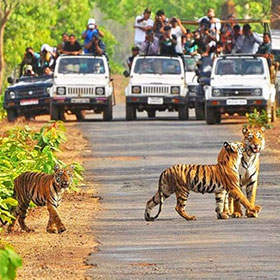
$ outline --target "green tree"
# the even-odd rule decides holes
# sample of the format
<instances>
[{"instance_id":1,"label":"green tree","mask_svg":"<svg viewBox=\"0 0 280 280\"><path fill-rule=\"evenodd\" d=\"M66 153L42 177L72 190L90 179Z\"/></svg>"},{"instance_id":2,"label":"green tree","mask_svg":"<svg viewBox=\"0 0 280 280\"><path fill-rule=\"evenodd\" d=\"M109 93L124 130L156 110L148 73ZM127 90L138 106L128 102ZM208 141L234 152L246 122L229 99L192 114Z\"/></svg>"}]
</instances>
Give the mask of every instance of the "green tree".
<instances>
[{"instance_id":1,"label":"green tree","mask_svg":"<svg viewBox=\"0 0 280 280\"><path fill-rule=\"evenodd\" d=\"M0 94L2 91L3 80L5 68L4 51L3 47L4 45L4 40L5 28L11 15L16 8L17 8L21 1L22 0L1 0L0 3Z\"/></svg>"}]
</instances>

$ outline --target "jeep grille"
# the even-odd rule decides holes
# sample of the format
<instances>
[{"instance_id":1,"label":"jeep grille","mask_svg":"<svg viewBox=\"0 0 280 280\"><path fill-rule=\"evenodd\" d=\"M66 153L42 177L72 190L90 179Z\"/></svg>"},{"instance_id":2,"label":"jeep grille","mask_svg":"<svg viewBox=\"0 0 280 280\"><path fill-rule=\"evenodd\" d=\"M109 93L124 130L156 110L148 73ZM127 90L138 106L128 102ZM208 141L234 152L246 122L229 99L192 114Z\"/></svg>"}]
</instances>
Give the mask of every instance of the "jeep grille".
<instances>
[{"instance_id":1,"label":"jeep grille","mask_svg":"<svg viewBox=\"0 0 280 280\"><path fill-rule=\"evenodd\" d=\"M31 97L44 95L45 91L46 92L44 87L36 88L32 87L28 88L26 87L22 89L17 89L16 92L17 92L19 97L24 97L29 96Z\"/></svg>"},{"instance_id":2,"label":"jeep grille","mask_svg":"<svg viewBox=\"0 0 280 280\"><path fill-rule=\"evenodd\" d=\"M222 89L222 96L232 97L245 96L252 96L252 89L248 88L249 89L241 89L235 88L237 89L232 88L230 89Z\"/></svg>"},{"instance_id":3,"label":"jeep grille","mask_svg":"<svg viewBox=\"0 0 280 280\"><path fill-rule=\"evenodd\" d=\"M143 86L143 94L168 94L170 93L169 86Z\"/></svg>"},{"instance_id":4,"label":"jeep grille","mask_svg":"<svg viewBox=\"0 0 280 280\"><path fill-rule=\"evenodd\" d=\"M67 90L67 94L73 96L82 96L95 95L95 88L93 87L68 87Z\"/></svg>"}]
</instances>

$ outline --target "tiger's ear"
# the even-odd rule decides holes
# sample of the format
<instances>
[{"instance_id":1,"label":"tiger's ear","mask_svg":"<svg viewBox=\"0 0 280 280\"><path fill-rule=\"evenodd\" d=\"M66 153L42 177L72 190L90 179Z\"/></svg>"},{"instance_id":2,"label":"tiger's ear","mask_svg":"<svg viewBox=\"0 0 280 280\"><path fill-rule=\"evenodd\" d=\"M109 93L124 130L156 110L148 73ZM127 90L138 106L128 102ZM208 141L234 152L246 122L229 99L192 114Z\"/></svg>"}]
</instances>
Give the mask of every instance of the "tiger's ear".
<instances>
[{"instance_id":1,"label":"tiger's ear","mask_svg":"<svg viewBox=\"0 0 280 280\"><path fill-rule=\"evenodd\" d=\"M73 172L75 168L75 165L73 163L71 166L70 164L70 168Z\"/></svg>"},{"instance_id":2,"label":"tiger's ear","mask_svg":"<svg viewBox=\"0 0 280 280\"><path fill-rule=\"evenodd\" d=\"M244 136L248 131L248 128L247 127L243 127L242 132Z\"/></svg>"},{"instance_id":3,"label":"tiger's ear","mask_svg":"<svg viewBox=\"0 0 280 280\"><path fill-rule=\"evenodd\" d=\"M59 167L60 168L58 164L57 163L54 167L54 171L57 172L58 169L59 171Z\"/></svg>"},{"instance_id":4,"label":"tiger's ear","mask_svg":"<svg viewBox=\"0 0 280 280\"><path fill-rule=\"evenodd\" d=\"M234 152L234 149L232 148L231 143L226 141L225 143L224 141L224 146L227 151L231 151Z\"/></svg>"},{"instance_id":5,"label":"tiger's ear","mask_svg":"<svg viewBox=\"0 0 280 280\"><path fill-rule=\"evenodd\" d=\"M261 127L261 131L264 132L265 132L265 127Z\"/></svg>"}]
</instances>

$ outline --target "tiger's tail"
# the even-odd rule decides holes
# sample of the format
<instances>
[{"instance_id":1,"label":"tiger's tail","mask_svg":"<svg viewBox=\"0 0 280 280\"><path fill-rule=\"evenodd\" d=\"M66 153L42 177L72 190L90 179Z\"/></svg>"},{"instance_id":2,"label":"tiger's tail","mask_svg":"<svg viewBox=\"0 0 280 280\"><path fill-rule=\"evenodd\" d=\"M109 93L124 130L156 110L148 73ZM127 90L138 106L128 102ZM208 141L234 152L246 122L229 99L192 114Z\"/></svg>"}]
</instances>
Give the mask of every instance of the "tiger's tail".
<instances>
[{"instance_id":1,"label":"tiger's tail","mask_svg":"<svg viewBox=\"0 0 280 280\"><path fill-rule=\"evenodd\" d=\"M158 218L159 214L161 213L163 202L163 198L161 186L161 182L163 174L163 172L160 176L158 186L159 202L159 206L158 213L153 217L150 216L150 213L153 207L149 207L150 202L151 203L155 204L156 207L157 203L154 201L155 195L154 195L152 199L148 201L146 207L145 211L145 215L144 216L146 221L153 221Z\"/></svg>"}]
</instances>

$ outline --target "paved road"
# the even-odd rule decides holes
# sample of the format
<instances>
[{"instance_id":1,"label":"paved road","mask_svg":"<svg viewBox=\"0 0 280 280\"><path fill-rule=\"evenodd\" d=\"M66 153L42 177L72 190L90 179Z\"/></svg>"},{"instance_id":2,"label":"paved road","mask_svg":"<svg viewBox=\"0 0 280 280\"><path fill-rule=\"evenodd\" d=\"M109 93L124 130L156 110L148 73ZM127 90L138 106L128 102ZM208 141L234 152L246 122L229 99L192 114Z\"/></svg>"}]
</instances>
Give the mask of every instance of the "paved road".
<instances>
[{"instance_id":1,"label":"paved road","mask_svg":"<svg viewBox=\"0 0 280 280\"><path fill-rule=\"evenodd\" d=\"M93 267L89 272L89 279L280 279L280 211L279 200L280 194L279 185L280 179L279 166L271 161L268 153L263 152L259 187L257 202L264 207L258 219L241 219L217 220L215 212L215 200L213 195L209 194L204 195L191 193L188 201L187 210L198 217L198 221L186 221L175 212L175 198L173 194L165 203L163 210L157 221L147 223L143 218L145 204L157 189L158 176L165 168L177 163L214 163L222 143L226 140L241 140L241 120L230 121L216 126L208 126L202 121L178 121L175 114L161 113L162 119L148 120L145 113L141 114L141 119L134 122L124 122L124 107L120 105L115 108L113 122L92 121L79 124L92 144L92 153L95 158L87 163L88 178L99 184L97 192L103 199L101 205L103 209L92 223L100 244L99 251L91 255L89 262Z\"/></svg>"}]
</instances>

